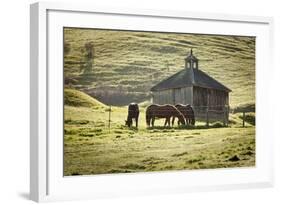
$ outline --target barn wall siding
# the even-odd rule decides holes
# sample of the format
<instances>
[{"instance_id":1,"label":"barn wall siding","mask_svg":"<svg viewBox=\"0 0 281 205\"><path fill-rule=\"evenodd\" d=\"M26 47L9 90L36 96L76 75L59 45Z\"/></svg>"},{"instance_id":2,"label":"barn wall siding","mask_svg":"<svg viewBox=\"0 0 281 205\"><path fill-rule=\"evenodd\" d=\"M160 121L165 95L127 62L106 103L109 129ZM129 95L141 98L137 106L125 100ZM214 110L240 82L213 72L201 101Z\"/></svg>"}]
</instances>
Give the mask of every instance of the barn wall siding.
<instances>
[{"instance_id":1,"label":"barn wall siding","mask_svg":"<svg viewBox=\"0 0 281 205\"><path fill-rule=\"evenodd\" d=\"M179 103L180 104L192 104L192 95L193 97L192 91L192 87L185 87L183 88L178 88L165 90L161 91L157 91L152 93L152 102L156 104L174 104L174 105Z\"/></svg>"},{"instance_id":2,"label":"barn wall siding","mask_svg":"<svg viewBox=\"0 0 281 205\"><path fill-rule=\"evenodd\" d=\"M160 91L153 92L153 103L158 104L189 104L194 108L195 114L197 120L206 120L207 114L208 109L208 117L210 122L225 119L225 117L228 121L229 112L228 108L229 104L229 96L228 92L223 91L214 89L210 89L199 87L193 86L195 87L189 87L177 88Z\"/></svg>"},{"instance_id":3,"label":"barn wall siding","mask_svg":"<svg viewBox=\"0 0 281 205\"><path fill-rule=\"evenodd\" d=\"M220 109L224 107L229 105L228 97L228 93L224 91L212 89L202 88L198 87L194 87L193 90L193 102L194 106L201 107L208 107L214 109Z\"/></svg>"},{"instance_id":4,"label":"barn wall siding","mask_svg":"<svg viewBox=\"0 0 281 205\"><path fill-rule=\"evenodd\" d=\"M223 119L225 114L228 121L228 108L229 104L228 97L228 92L223 91L219 90L203 88L199 87L195 87L193 88L194 92L193 91L194 96L193 105L197 119L206 119L207 111L208 109L208 116L211 121Z\"/></svg>"},{"instance_id":5,"label":"barn wall siding","mask_svg":"<svg viewBox=\"0 0 281 205\"><path fill-rule=\"evenodd\" d=\"M172 90L165 90L161 91L153 92L153 103L158 104L173 104L172 97Z\"/></svg>"},{"instance_id":6,"label":"barn wall siding","mask_svg":"<svg viewBox=\"0 0 281 205\"><path fill-rule=\"evenodd\" d=\"M183 89L183 91L185 98L182 103L184 104L188 104L193 105L193 101L192 97L193 99L192 91L193 93L193 88L191 87L186 87L181 89Z\"/></svg>"}]
</instances>

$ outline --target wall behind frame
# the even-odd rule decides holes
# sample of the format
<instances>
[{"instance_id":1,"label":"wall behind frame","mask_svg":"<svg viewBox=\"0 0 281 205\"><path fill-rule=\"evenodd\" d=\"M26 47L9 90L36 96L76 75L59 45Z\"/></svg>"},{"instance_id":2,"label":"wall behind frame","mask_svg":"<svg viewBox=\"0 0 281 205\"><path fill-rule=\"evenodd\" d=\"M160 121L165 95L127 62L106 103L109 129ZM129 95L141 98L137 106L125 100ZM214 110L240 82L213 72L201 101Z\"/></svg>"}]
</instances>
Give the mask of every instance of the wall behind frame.
<instances>
[{"instance_id":1,"label":"wall behind frame","mask_svg":"<svg viewBox=\"0 0 281 205\"><path fill-rule=\"evenodd\" d=\"M34 204L28 200L29 184L29 4L36 1L24 0L11 0L2 2L0 15L1 19L1 36L0 40L1 68L1 79L0 84L1 94L0 109L1 141L0 154L1 158L0 181L0 204ZM213 12L268 16L273 16L275 21L274 36L275 34L274 51L276 53L275 66L276 70L272 74L272 84L273 90L268 92L275 92L275 98L273 104L275 120L272 124L272 128L280 133L280 123L281 109L279 109L281 102L280 92L281 60L278 56L281 52L281 17L279 2L274 0L247 1L241 0L233 0L229 1L217 0L208 1L200 0L193 1L181 0L165 1L159 0L145 0L139 1L125 0L113 1L115 0L91 1L78 0L79 3L88 2L94 3L101 6L135 8L142 8L172 10L189 10L205 12ZM280 161L281 149L277 149L281 144L281 138L279 133L279 137L275 137L276 156L274 160L276 162L276 187L271 189L259 189L232 191L182 194L173 195L124 198L90 201L56 203L59 204L99 204L154 204L208 204L225 205L226 201L228 205L247 204L281 204L281 199L279 195L281 191L281 166ZM265 68L270 70L273 68Z\"/></svg>"}]
</instances>

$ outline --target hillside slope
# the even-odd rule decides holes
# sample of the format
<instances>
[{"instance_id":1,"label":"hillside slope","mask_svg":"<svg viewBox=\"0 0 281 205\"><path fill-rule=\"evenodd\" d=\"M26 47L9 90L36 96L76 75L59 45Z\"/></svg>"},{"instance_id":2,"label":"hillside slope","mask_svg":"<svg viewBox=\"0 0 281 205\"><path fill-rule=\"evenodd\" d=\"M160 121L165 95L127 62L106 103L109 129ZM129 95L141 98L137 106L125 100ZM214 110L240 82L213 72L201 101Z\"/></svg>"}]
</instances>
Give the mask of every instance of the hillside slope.
<instances>
[{"instance_id":1,"label":"hillside slope","mask_svg":"<svg viewBox=\"0 0 281 205\"><path fill-rule=\"evenodd\" d=\"M96 107L94 108L101 107L105 107L105 105L97 100L86 94L80 91L73 89L69 88L65 88L64 91L64 104L69 106L80 107Z\"/></svg>"},{"instance_id":2,"label":"hillside slope","mask_svg":"<svg viewBox=\"0 0 281 205\"><path fill-rule=\"evenodd\" d=\"M184 59L192 47L194 52L199 61L199 68L225 85L233 91L230 95L230 105L235 106L242 104L254 104L255 100L255 38L251 37L204 35L165 33L115 31L91 29L85 29L65 28L64 33L65 41L70 47L70 52L65 56L64 63L64 72L66 78L75 78L74 86L84 89L87 93L109 102L114 103L116 99L120 99L128 94L132 95L131 99L140 102L148 99L149 91L152 86L184 68ZM80 72L79 63L83 59L81 55L81 50L86 42L93 42L95 50L95 57L93 63L93 74L89 75L82 75ZM114 100L105 98L109 95L114 96Z\"/></svg>"}]
</instances>

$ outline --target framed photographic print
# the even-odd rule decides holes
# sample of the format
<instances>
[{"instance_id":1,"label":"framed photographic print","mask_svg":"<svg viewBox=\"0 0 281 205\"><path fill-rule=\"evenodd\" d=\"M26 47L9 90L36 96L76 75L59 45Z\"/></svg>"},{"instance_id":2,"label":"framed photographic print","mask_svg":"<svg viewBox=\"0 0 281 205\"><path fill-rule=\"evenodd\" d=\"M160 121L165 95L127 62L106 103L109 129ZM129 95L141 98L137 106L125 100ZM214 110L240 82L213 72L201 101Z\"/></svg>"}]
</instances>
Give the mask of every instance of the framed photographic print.
<instances>
[{"instance_id":1,"label":"framed photographic print","mask_svg":"<svg viewBox=\"0 0 281 205\"><path fill-rule=\"evenodd\" d=\"M181 11L163 11L128 9L97 8L93 5L82 5L47 3L31 4L31 149L30 153L31 165L30 195L32 200L39 201L63 200L165 193L273 186L272 146L273 142L270 126L271 115L266 109L269 96L270 70L272 66L272 19L268 17L258 17L197 13Z\"/></svg>"}]
</instances>

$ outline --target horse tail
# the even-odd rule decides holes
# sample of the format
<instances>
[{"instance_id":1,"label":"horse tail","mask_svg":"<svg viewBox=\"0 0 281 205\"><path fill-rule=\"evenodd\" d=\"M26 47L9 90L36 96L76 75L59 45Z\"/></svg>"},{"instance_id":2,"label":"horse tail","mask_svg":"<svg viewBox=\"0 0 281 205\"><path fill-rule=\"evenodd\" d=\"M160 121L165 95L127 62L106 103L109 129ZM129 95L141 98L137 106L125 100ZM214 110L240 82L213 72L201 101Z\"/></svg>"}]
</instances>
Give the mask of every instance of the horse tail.
<instances>
[{"instance_id":1,"label":"horse tail","mask_svg":"<svg viewBox=\"0 0 281 205\"><path fill-rule=\"evenodd\" d=\"M147 126L150 126L150 118L151 120L150 114L146 113L146 122Z\"/></svg>"}]
</instances>

